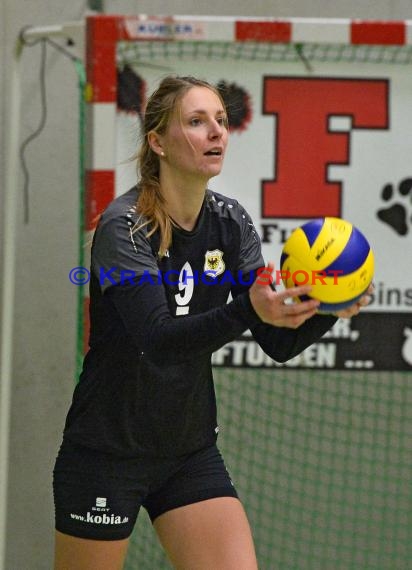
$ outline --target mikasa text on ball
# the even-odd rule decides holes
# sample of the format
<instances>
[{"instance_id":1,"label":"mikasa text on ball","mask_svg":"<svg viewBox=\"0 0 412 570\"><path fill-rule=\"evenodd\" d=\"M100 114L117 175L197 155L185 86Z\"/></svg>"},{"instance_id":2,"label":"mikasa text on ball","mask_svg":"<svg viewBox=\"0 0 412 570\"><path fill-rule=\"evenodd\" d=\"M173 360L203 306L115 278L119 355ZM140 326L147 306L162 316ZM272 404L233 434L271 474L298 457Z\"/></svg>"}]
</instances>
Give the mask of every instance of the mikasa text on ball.
<instances>
[{"instance_id":1,"label":"mikasa text on ball","mask_svg":"<svg viewBox=\"0 0 412 570\"><path fill-rule=\"evenodd\" d=\"M293 231L283 247L281 259L281 276L286 288L307 284L313 286L309 296L320 301L319 311L331 313L345 308L356 302L366 291L372 281L374 270L374 257L373 252L365 236L349 222L340 218L326 217L312 220Z\"/></svg>"}]
</instances>

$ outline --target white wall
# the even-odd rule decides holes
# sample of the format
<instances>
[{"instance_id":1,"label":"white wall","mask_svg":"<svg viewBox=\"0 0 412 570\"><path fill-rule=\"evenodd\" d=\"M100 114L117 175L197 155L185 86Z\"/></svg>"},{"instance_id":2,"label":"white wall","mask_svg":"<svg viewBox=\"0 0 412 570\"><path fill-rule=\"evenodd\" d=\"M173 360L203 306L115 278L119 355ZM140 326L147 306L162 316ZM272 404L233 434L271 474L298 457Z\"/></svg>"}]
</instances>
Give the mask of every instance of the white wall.
<instances>
[{"instance_id":1,"label":"white wall","mask_svg":"<svg viewBox=\"0 0 412 570\"><path fill-rule=\"evenodd\" d=\"M188 0L144 0L137 2L133 0L105 0L106 11L125 13L134 13L137 6L140 13L149 14L208 14L258 16L286 17L291 16L300 17L336 17L375 19L401 19L412 18L412 3L408 0L266 0L252 3L248 0L227 0L223 2L212 0L195 3Z\"/></svg>"},{"instance_id":2,"label":"white wall","mask_svg":"<svg viewBox=\"0 0 412 570\"><path fill-rule=\"evenodd\" d=\"M23 225L21 176L19 182L19 213L16 223L17 245L17 265L10 454L10 469L7 520L7 570L46 570L52 568L53 514L51 487L51 472L74 383L76 322L76 289L69 283L68 272L77 262L78 184L78 102L77 79L72 63L55 51L48 49L47 64L47 87L48 115L46 129L27 150L27 161L30 172L30 224ZM1 63L0 76L1 188L4 188L4 155L6 143L5 127L9 109L8 92L13 46L20 29L27 25L47 25L80 19L86 11L85 0L58 1L54 0L3 0L0 4L0 27ZM329 0L266 0L253 6L253 15L367 18L372 19L412 19L412 0L333 1ZM250 0L214 0L195 5L187 0L163 1L159 0L125 1L106 0L106 12L131 13L136 12L154 14L202 14L251 15ZM40 46L25 49L22 58L22 106L21 139L27 137L37 126L40 116L39 82ZM0 196L1 221L5 216L3 200ZM0 262L0 274L7 270Z\"/></svg>"},{"instance_id":3,"label":"white wall","mask_svg":"<svg viewBox=\"0 0 412 570\"><path fill-rule=\"evenodd\" d=\"M75 264L77 256L78 169L77 164L77 80L72 63L54 51L47 49L47 83L48 117L45 129L27 150L27 163L30 173L30 224L23 224L21 177L18 194L19 209L16 227L17 242L14 345L9 482L7 524L7 570L44 570L52 568L53 520L51 489L51 471L74 381L74 369L76 292L67 279L68 269ZM43 0L34 3L22 0L7 0L3 5L1 42L5 47L6 66L2 70L0 92L7 98L14 44L20 29L28 24L42 25L80 18L84 11L84 0L73 0L69 3ZM40 118L39 82L40 46L24 49L22 57L22 74L21 137L23 141L37 126ZM2 125L7 125L9 104L6 99L1 118ZM8 141L2 128L3 150Z\"/></svg>"}]
</instances>

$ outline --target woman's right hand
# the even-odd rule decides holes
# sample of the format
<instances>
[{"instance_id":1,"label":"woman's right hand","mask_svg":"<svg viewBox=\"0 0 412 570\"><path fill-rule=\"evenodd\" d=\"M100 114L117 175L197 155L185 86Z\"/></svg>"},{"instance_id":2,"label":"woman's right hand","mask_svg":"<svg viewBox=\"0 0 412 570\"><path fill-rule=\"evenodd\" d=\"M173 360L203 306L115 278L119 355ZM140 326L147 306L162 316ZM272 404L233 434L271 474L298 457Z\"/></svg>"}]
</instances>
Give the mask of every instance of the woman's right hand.
<instances>
[{"instance_id":1,"label":"woman's right hand","mask_svg":"<svg viewBox=\"0 0 412 570\"><path fill-rule=\"evenodd\" d=\"M273 281L274 264L270 262L263 272L261 272L249 290L250 300L255 311L263 322L279 327L284 327L296 329L300 326L308 319L315 315L320 302L313 299L301 302L294 302L293 298L303 295L308 295L311 290L311 285L304 285L295 287L279 292L274 291L270 286Z\"/></svg>"}]
</instances>

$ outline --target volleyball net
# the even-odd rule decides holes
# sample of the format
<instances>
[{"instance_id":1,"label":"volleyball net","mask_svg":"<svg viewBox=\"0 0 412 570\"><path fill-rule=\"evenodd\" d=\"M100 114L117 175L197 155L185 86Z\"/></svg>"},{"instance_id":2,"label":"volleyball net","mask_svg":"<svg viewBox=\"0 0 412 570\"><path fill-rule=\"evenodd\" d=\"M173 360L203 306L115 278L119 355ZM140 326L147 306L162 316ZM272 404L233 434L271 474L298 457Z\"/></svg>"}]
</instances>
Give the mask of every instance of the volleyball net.
<instances>
[{"instance_id":1,"label":"volleyball net","mask_svg":"<svg viewBox=\"0 0 412 570\"><path fill-rule=\"evenodd\" d=\"M213 357L221 432L218 442L251 521L261 570L325 570L408 569L412 558L411 490L412 348L406 331L412 326L406 286L410 269L393 261L393 253L406 247L411 173L409 151L411 147L412 38L410 22L354 22L343 20L274 20L186 17L147 17L93 16L87 20L87 66L88 78L85 240L93 230L96 217L111 198L129 189L136 181L135 163L129 162L138 144L141 118L147 96L166 74L195 75L217 85L228 107L231 136L224 172L210 184L213 189L238 199L250 213L261 234L265 259L279 260L282 244L293 229L313 216L344 216L364 231L377 254L377 291L370 309L352 323L340 324L322 341L285 366L268 361L248 335L217 352ZM126 567L153 570L170 568L143 511L132 538Z\"/></svg>"}]
</instances>

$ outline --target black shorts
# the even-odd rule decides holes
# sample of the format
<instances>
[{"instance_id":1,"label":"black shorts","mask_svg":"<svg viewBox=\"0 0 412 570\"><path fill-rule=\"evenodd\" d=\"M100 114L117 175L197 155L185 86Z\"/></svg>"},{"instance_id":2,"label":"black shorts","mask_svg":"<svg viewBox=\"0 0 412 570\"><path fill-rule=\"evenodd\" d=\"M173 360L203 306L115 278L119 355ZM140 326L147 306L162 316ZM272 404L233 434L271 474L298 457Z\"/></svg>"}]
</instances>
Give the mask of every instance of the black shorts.
<instances>
[{"instance_id":1,"label":"black shorts","mask_svg":"<svg viewBox=\"0 0 412 570\"><path fill-rule=\"evenodd\" d=\"M211 498L227 496L238 497L219 451L215 445L196 452L188 456L173 459L147 458L121 458L64 441L60 449L54 470L53 485L55 508L56 530L77 537L101 540L117 540L129 537L135 524L140 507L145 507L153 523L155 518L169 510Z\"/></svg>"}]
</instances>

